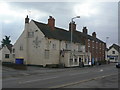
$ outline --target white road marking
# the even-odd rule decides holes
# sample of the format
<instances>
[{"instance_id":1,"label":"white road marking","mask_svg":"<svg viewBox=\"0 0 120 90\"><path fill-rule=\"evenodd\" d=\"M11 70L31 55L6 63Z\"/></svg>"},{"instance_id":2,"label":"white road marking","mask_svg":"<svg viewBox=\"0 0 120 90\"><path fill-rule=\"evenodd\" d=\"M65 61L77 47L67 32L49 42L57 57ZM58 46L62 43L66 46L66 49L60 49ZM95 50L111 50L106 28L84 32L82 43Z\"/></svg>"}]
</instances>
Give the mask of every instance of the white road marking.
<instances>
[{"instance_id":1,"label":"white road marking","mask_svg":"<svg viewBox=\"0 0 120 90\"><path fill-rule=\"evenodd\" d=\"M74 82L61 85L50 87L48 88L62 88L68 86L79 84L85 82L87 82L93 80L100 79L114 75L117 75L115 74L109 74L111 75L106 75L98 77L88 79L79 81L78 82Z\"/></svg>"},{"instance_id":2,"label":"white road marking","mask_svg":"<svg viewBox=\"0 0 120 90\"><path fill-rule=\"evenodd\" d=\"M104 70L102 69L99 71L102 72Z\"/></svg>"},{"instance_id":3,"label":"white road marking","mask_svg":"<svg viewBox=\"0 0 120 90\"><path fill-rule=\"evenodd\" d=\"M57 75L56 77L52 77L40 79L33 80L27 81L19 82L19 84L23 84L28 83L39 81L51 79L57 78Z\"/></svg>"}]
</instances>

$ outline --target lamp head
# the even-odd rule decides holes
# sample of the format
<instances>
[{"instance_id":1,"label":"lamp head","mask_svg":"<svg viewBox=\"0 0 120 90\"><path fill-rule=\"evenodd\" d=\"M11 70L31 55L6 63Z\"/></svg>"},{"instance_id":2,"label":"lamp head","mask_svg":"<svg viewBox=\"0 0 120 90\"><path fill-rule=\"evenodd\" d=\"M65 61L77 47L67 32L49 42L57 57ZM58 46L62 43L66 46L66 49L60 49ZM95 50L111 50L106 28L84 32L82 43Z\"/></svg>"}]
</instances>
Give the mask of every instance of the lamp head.
<instances>
[{"instance_id":1,"label":"lamp head","mask_svg":"<svg viewBox=\"0 0 120 90\"><path fill-rule=\"evenodd\" d=\"M76 18L80 18L80 16L76 16Z\"/></svg>"}]
</instances>

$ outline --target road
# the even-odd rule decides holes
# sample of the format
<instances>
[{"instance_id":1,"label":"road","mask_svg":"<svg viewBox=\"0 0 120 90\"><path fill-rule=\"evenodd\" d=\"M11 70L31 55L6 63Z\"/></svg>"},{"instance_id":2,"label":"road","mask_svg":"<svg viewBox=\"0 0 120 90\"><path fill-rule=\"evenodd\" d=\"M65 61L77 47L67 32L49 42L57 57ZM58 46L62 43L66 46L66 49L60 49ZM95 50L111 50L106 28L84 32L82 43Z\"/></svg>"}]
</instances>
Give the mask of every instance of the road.
<instances>
[{"instance_id":1,"label":"road","mask_svg":"<svg viewBox=\"0 0 120 90\"><path fill-rule=\"evenodd\" d=\"M32 69L30 72L29 70L25 71L17 71L17 70L13 73L15 74L11 76L11 70L9 71L3 69L3 77L2 84L3 88L110 88L112 85L112 88L118 88L118 70L119 69L115 68L115 64L106 64L108 65L103 65L91 67L79 68L74 68L56 69L43 69L45 68L39 69L40 68ZM33 72L35 73L32 73ZM4 77L5 76L7 77Z\"/></svg>"}]
</instances>

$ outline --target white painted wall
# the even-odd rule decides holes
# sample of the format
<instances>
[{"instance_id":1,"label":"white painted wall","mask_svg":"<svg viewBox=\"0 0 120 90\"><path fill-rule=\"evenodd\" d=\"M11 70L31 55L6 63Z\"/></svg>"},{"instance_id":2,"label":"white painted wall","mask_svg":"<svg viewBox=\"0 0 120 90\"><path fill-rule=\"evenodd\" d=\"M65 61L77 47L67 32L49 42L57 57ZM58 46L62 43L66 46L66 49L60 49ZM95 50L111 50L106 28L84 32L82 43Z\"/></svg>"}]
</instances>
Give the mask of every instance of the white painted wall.
<instances>
[{"instance_id":1,"label":"white painted wall","mask_svg":"<svg viewBox=\"0 0 120 90\"><path fill-rule=\"evenodd\" d=\"M37 65L41 65L45 66L47 64L59 64L61 59L60 54L60 50L66 50L66 43L67 43L69 47L68 46L68 50L71 50L70 45L71 45L70 42L66 41L61 41L54 39L50 39L46 38L44 34L41 31L35 24L32 20L30 23L25 25L25 29L19 38L14 45L15 51L15 55L16 59L18 57L22 57L24 58L24 62L27 64ZM65 66L69 66L69 62L68 62L70 55L69 53L67 53L66 52L65 57L64 57L62 62L63 62L67 65ZM78 51L79 44L77 43L73 43L72 46L72 50ZM45 58L45 51L48 50L49 52L49 58ZM28 37L28 32L34 32L34 36L32 37ZM23 48L23 50L20 50L20 46L24 47ZM84 47L86 46L82 46L82 50L86 49Z\"/></svg>"},{"instance_id":2,"label":"white painted wall","mask_svg":"<svg viewBox=\"0 0 120 90\"><path fill-rule=\"evenodd\" d=\"M118 56L119 54L117 50L113 48L111 48L107 53L108 56ZM108 60L110 60L112 62L118 61L114 59L115 60L108 58ZM111 53L114 51L115 51L115 54Z\"/></svg>"},{"instance_id":3,"label":"white painted wall","mask_svg":"<svg viewBox=\"0 0 120 90\"><path fill-rule=\"evenodd\" d=\"M0 51L0 60L3 62L13 62L12 57L12 53L10 53L10 52L6 46L4 46ZM5 58L5 54L9 54L9 58Z\"/></svg>"},{"instance_id":4,"label":"white painted wall","mask_svg":"<svg viewBox=\"0 0 120 90\"><path fill-rule=\"evenodd\" d=\"M27 36L26 35L27 31L25 29L23 32L16 42L13 47L15 50L15 56L14 60L17 58L21 57L24 58L24 63L28 64L27 63L27 52L26 54L27 50L27 44L26 46L27 41L26 43ZM23 48L23 50L20 50L20 46L24 47ZM27 24L27 26L28 26L28 25Z\"/></svg>"},{"instance_id":5,"label":"white painted wall","mask_svg":"<svg viewBox=\"0 0 120 90\"><path fill-rule=\"evenodd\" d=\"M118 55L118 51L116 49L112 48L108 51L108 55L114 55L112 56L116 55L114 56ZM112 53L112 51L115 51L115 54Z\"/></svg>"}]
</instances>

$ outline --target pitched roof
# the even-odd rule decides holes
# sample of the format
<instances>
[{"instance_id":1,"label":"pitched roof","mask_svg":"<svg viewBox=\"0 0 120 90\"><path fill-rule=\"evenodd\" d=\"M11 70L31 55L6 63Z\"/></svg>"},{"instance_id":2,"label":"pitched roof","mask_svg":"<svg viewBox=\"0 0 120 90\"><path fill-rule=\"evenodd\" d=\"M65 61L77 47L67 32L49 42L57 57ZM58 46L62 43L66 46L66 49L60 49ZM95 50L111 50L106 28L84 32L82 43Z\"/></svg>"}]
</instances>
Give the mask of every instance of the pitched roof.
<instances>
[{"instance_id":1,"label":"pitched roof","mask_svg":"<svg viewBox=\"0 0 120 90\"><path fill-rule=\"evenodd\" d=\"M70 41L71 39L71 32L57 27L55 27L55 30L51 30L51 28L46 24L42 23L32 20L43 33L45 36L45 37L50 38L56 39L59 40ZM81 33L83 32L75 31L73 33L73 42L78 43L85 44L85 42L84 38L86 38L99 42L104 43L104 42L96 38L94 38L94 37L87 34Z\"/></svg>"},{"instance_id":2,"label":"pitched roof","mask_svg":"<svg viewBox=\"0 0 120 90\"><path fill-rule=\"evenodd\" d=\"M77 31L76 32L80 34L80 36L88 39L96 41L97 42L104 43L106 43L101 40L97 38L94 38L94 37L84 33Z\"/></svg>"},{"instance_id":3,"label":"pitched roof","mask_svg":"<svg viewBox=\"0 0 120 90\"><path fill-rule=\"evenodd\" d=\"M5 46L6 48L7 46L7 48L10 52L11 54L13 45L11 44L8 45L5 45L4 47L0 48L1 51Z\"/></svg>"},{"instance_id":4,"label":"pitched roof","mask_svg":"<svg viewBox=\"0 0 120 90\"><path fill-rule=\"evenodd\" d=\"M12 50L13 45L11 44L7 45L6 45L8 49L10 52L11 54Z\"/></svg>"},{"instance_id":5,"label":"pitched roof","mask_svg":"<svg viewBox=\"0 0 120 90\"><path fill-rule=\"evenodd\" d=\"M109 50L112 48L116 49L119 53L120 51L120 46L119 46L115 44L113 44L113 45L109 47Z\"/></svg>"}]
</instances>

